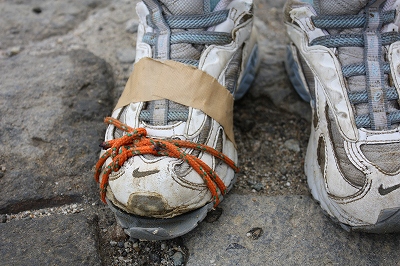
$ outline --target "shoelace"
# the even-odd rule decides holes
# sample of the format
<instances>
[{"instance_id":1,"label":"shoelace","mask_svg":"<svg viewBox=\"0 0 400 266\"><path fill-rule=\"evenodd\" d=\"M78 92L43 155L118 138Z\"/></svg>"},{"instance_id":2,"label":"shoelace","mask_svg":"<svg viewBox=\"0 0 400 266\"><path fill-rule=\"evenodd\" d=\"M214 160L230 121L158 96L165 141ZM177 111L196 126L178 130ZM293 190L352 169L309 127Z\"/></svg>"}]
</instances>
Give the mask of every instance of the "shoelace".
<instances>
[{"instance_id":1,"label":"shoelace","mask_svg":"<svg viewBox=\"0 0 400 266\"><path fill-rule=\"evenodd\" d=\"M321 15L312 17L312 21L315 27L325 29L344 29L361 28L365 27L367 20L366 14L362 14L358 15L342 15L338 16L330 15ZM346 47L365 47L365 39L363 34L339 34L337 35L330 35L318 37L311 41L310 45L322 45L329 48ZM356 76L366 75L366 67L365 63L346 65L342 66L342 71L345 78ZM360 92L349 92L348 94L350 102L354 105L364 103L369 103L371 100L367 90ZM400 40L400 34L397 32L386 32L381 34L381 45L384 46L389 45ZM358 128L370 128L372 123L370 115L360 115L355 117L356 124ZM394 21L396 14L396 10L381 12L381 26L385 25ZM384 93L387 101L398 100L399 96L395 87L386 87ZM400 122L400 109L399 111L389 112L387 115L388 124L392 125ZM382 62L383 74L390 74L390 66L388 62Z\"/></svg>"},{"instance_id":2,"label":"shoelace","mask_svg":"<svg viewBox=\"0 0 400 266\"><path fill-rule=\"evenodd\" d=\"M170 35L169 44L189 43L193 45L212 45L210 44L220 45L229 44L232 40L231 33L221 32L204 31L208 28L219 24L225 21L229 14L229 10L220 10L201 15L163 15L162 18L157 17L158 23L162 22L164 27L164 31L170 31ZM158 36L158 32L153 33L145 33L142 41L152 46L156 45ZM198 67L198 60L191 59L171 58L172 59L179 62L192 65ZM153 18L149 14L146 18L147 24L153 28L157 29L158 27ZM177 30L184 30L182 31L175 31Z\"/></svg>"},{"instance_id":3,"label":"shoelace","mask_svg":"<svg viewBox=\"0 0 400 266\"><path fill-rule=\"evenodd\" d=\"M227 157L222 153L208 146L188 141L166 139L164 140L151 138L147 136L146 128L132 128L116 119L107 116L103 121L127 133L120 138L104 142L100 146L106 151L97 162L95 170L95 178L96 182L100 183L100 193L102 201L106 203L105 199L106 195L106 188L109 179L109 175L113 172L117 172L127 160L131 157L139 155L149 154L157 156L166 156L180 159L186 162L201 176L213 197L214 203L214 207L218 205L220 201L219 194L226 195L226 186L213 169L197 157L186 153L183 148L195 149L202 152L206 152L223 161L237 173L239 169L232 160ZM109 157L113 161L102 170L103 166ZM100 182L100 176L103 171L103 173Z\"/></svg>"}]
</instances>

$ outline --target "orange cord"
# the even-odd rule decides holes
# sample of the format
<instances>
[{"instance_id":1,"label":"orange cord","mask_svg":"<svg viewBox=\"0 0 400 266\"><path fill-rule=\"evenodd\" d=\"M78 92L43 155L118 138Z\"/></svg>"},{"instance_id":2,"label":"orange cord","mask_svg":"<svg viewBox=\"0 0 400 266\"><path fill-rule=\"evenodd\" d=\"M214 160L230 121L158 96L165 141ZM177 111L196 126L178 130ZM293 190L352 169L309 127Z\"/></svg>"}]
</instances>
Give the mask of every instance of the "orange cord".
<instances>
[{"instance_id":1,"label":"orange cord","mask_svg":"<svg viewBox=\"0 0 400 266\"><path fill-rule=\"evenodd\" d=\"M226 195L226 187L222 180L217 175L214 170L201 160L195 156L185 153L181 148L189 148L201 151L206 152L223 161L237 173L239 169L232 160L227 157L222 153L208 146L187 141L181 140L165 140L149 138L145 129L141 128L134 129L116 119L107 116L103 121L108 124L113 125L119 129L127 132L123 137L104 142L100 146L106 151L97 162L95 172L95 179L98 183L102 171L102 167L108 158L112 157L112 162L104 168L102 177L100 183L100 193L102 201L105 203L106 189L111 172L116 172L121 168L125 161L132 157L137 155L150 154L157 156L166 156L180 159L186 162L201 176L212 195L214 200L214 208L218 205L220 201L217 191L220 191L222 195Z\"/></svg>"}]
</instances>

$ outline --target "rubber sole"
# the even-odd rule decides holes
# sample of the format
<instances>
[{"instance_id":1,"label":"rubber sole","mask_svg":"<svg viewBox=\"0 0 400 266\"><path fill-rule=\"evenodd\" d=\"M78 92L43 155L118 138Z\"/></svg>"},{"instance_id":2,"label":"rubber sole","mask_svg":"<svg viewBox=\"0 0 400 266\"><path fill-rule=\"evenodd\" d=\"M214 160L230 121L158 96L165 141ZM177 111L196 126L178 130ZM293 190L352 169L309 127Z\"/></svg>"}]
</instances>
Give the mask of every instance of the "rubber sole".
<instances>
[{"instance_id":1,"label":"rubber sole","mask_svg":"<svg viewBox=\"0 0 400 266\"><path fill-rule=\"evenodd\" d=\"M163 240L172 239L185 234L194 229L207 215L207 213L213 209L213 204L212 202L194 211L171 218L165 219L161 219L142 217L126 213L118 208L107 199L108 205L115 215L118 223L130 237L132 239L159 240Z\"/></svg>"},{"instance_id":2,"label":"rubber sole","mask_svg":"<svg viewBox=\"0 0 400 266\"><path fill-rule=\"evenodd\" d=\"M213 201L200 208L171 218L161 219L163 218L152 218L139 216L128 213L118 208L110 201L106 199L109 207L114 213L118 224L124 229L125 233L129 235L131 239L156 240L166 240L175 238L183 235L193 230L200 222L204 220L207 215L207 213L213 210ZM227 193L232 189L233 185L236 181L236 175L227 189ZM221 201L224 199L221 196Z\"/></svg>"},{"instance_id":3,"label":"rubber sole","mask_svg":"<svg viewBox=\"0 0 400 266\"><path fill-rule=\"evenodd\" d=\"M329 207L330 203L327 193L323 188L324 188L322 173L320 173L320 176L314 176L318 173L316 169L312 169L313 165L318 165L317 158L312 158L306 155L306 159L305 170L310 191L315 201L318 202L325 214L344 229L349 232L357 231L369 233L387 233L400 232L400 208L382 210L379 216L376 224L365 226L352 226L339 221L339 218L332 214ZM310 102L311 98L304 76L297 53L297 49L293 44L287 45L287 53L285 63L286 70L294 88L303 100ZM315 149L315 147L309 147L306 152L309 153L311 149ZM307 161L309 161L310 169L307 169ZM312 141L312 134L309 141Z\"/></svg>"}]
</instances>

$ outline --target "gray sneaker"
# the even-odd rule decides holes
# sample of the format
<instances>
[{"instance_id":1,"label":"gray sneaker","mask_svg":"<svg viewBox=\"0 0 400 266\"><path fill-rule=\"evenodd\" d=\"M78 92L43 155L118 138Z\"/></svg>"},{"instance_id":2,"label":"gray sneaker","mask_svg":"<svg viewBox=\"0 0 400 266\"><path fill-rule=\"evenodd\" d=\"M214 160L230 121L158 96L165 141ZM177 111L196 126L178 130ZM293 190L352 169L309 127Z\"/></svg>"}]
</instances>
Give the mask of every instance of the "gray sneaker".
<instances>
[{"instance_id":1,"label":"gray sneaker","mask_svg":"<svg viewBox=\"0 0 400 266\"><path fill-rule=\"evenodd\" d=\"M329 0L299 1L289 0L285 8L285 25L292 43L288 46L287 70L294 86L304 100L309 100L313 111L311 134L306 157L305 170L313 197L319 202L324 210L347 230L356 230L379 233L400 232L400 111L399 102L400 80L400 35L398 31L400 25L399 12L400 1L370 1L366 0L354 1L347 0L339 1Z\"/></svg>"}]
</instances>

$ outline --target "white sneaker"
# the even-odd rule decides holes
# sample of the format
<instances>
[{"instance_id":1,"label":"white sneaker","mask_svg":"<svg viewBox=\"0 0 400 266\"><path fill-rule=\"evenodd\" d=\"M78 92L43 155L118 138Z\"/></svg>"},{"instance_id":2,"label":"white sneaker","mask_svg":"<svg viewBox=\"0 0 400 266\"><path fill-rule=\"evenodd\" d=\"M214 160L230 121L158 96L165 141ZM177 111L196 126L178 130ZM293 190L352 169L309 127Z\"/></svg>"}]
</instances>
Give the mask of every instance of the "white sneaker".
<instances>
[{"instance_id":1,"label":"white sneaker","mask_svg":"<svg viewBox=\"0 0 400 266\"><path fill-rule=\"evenodd\" d=\"M287 70L294 86L303 98L310 100L313 112L311 134L306 157L305 170L313 197L320 202L322 208L346 229L379 233L400 231L400 110L399 106L400 76L399 7L400 1L351 1L315 0L312 6L309 1L298 1L292 0L287 2L285 9L285 24L292 43L288 50Z\"/></svg>"},{"instance_id":2,"label":"white sneaker","mask_svg":"<svg viewBox=\"0 0 400 266\"><path fill-rule=\"evenodd\" d=\"M109 151L102 151L102 157L97 165L96 177L111 209L115 212L118 222L132 238L158 240L174 238L190 231L217 205L234 183L237 155L233 137L233 99L241 97L248 89L254 77L258 59L255 34L252 34L252 1L246 0L197 1L189 0L178 1L146 0L139 3L136 8L140 21L138 30L135 67L132 75L111 118L105 119L110 125L107 130L103 147Z\"/></svg>"}]
</instances>

